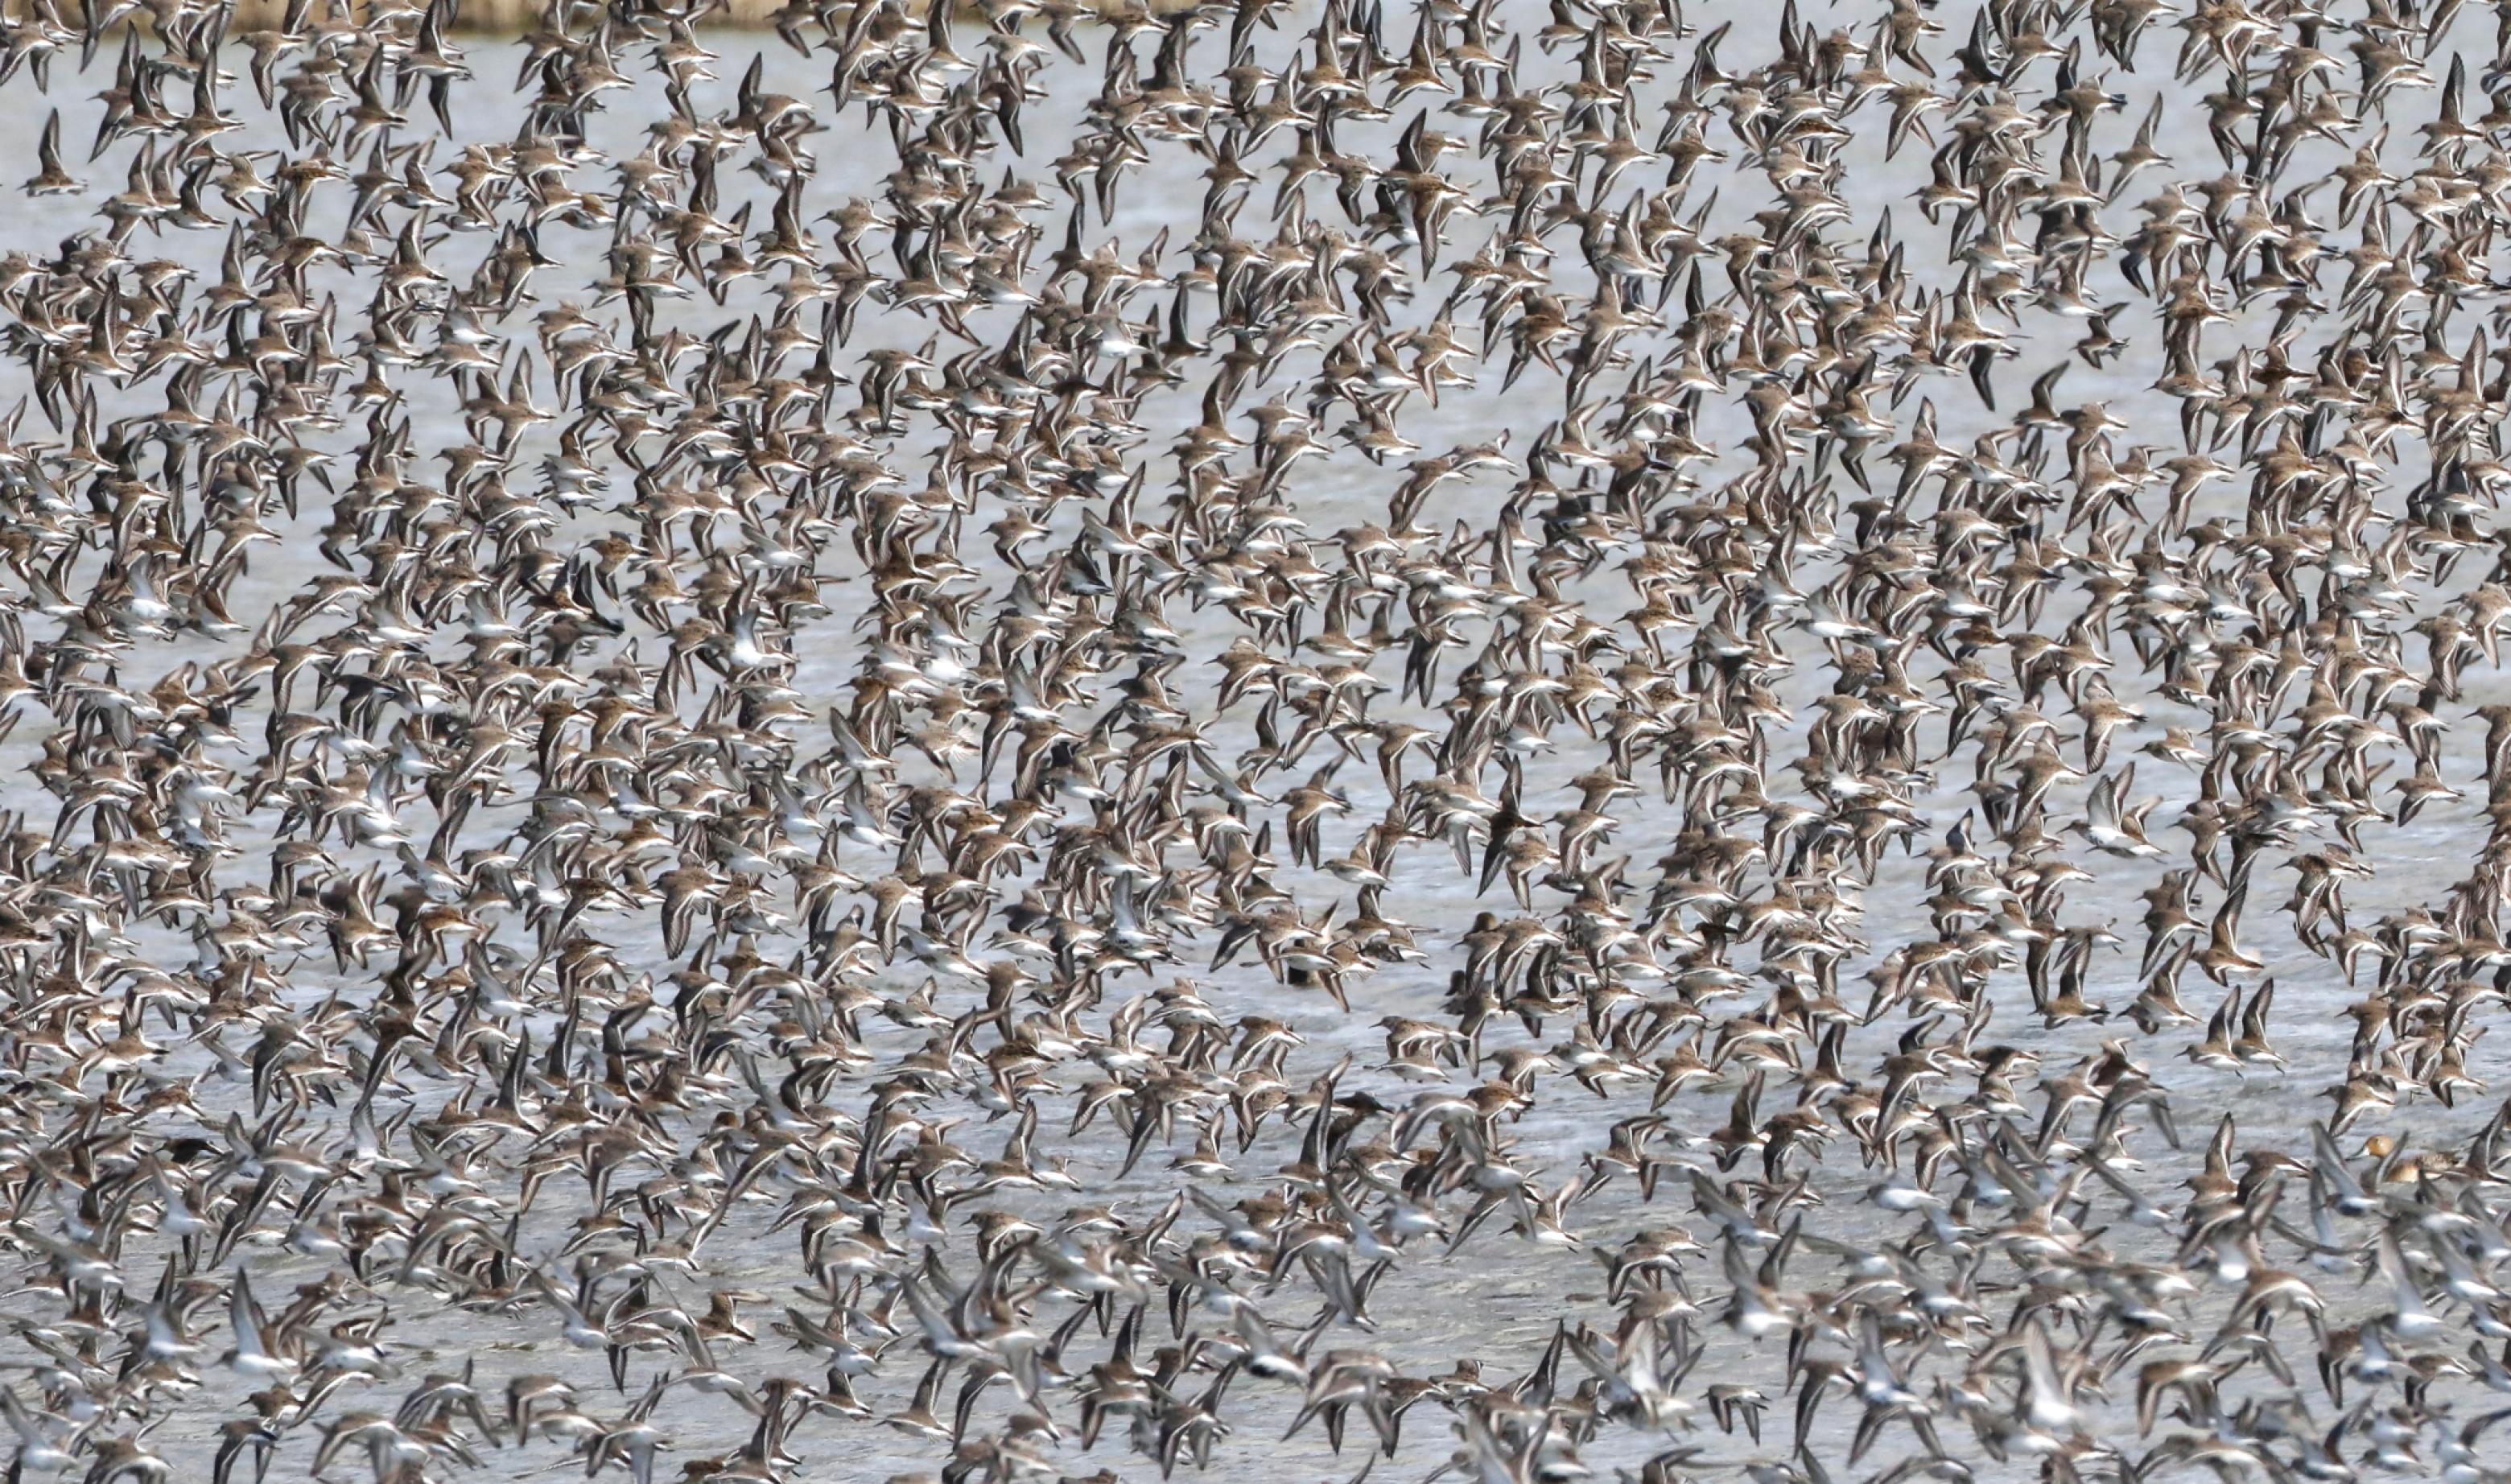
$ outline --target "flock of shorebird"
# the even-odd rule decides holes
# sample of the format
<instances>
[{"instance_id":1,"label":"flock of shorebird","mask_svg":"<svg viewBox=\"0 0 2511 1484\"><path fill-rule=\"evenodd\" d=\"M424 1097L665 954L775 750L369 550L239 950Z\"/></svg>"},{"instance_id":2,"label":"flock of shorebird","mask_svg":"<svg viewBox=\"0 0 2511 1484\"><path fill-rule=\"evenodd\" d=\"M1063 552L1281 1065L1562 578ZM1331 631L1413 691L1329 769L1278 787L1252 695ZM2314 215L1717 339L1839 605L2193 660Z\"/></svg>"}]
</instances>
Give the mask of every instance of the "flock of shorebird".
<instances>
[{"instance_id":1,"label":"flock of shorebird","mask_svg":"<svg viewBox=\"0 0 2511 1484\"><path fill-rule=\"evenodd\" d=\"M43 803L0 816L0 1397L11 1479L433 1481L551 1469L749 1484L905 1475L960 1484L1304 1470L1492 1484L2163 1479L2511 1479L2511 1174L2480 1047L2511 996L2511 698L2502 250L2511 205L2511 8L2431 0L1860 0L1835 6L1558 0L1539 18L1479 0L1214 0L1190 6L790 0L759 46L828 83L806 98L717 79L705 0L556 1L515 49L461 38L452 3L30 0L0 21L0 97L47 122L23 183L74 235L0 260L0 351L23 400L0 429L0 702Z\"/></svg>"}]
</instances>

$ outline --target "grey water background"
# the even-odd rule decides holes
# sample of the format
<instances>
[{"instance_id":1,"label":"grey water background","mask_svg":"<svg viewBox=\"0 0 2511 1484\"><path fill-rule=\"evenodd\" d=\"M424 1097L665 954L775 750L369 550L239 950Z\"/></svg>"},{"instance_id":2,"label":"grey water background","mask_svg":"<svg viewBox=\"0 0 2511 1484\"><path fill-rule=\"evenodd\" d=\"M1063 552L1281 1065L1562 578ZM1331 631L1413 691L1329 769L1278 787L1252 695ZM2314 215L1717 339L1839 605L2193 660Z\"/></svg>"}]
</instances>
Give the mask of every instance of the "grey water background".
<instances>
[{"instance_id":1,"label":"grey water background","mask_svg":"<svg viewBox=\"0 0 2511 1484\"><path fill-rule=\"evenodd\" d=\"M1670 1180L1654 1205L1642 1206L1627 1180L1577 1208L1570 1224L1584 1236L1587 1252L1563 1252L1522 1242L1495 1221L1466 1247L1447 1256L1425 1244L1409 1249L1370 1306L1380 1326L1375 1334L1332 1333L1324 1344L1372 1347L1413 1375L1443 1373L1456 1357L1478 1357L1504 1379L1532 1361L1560 1320L1611 1322L1594 1259L1642 1227L1694 1225L1687 1192ZM2277 1042L2293 1069L2282 1076L2237 1076L2197 1068L2177 1052L2197 1038L2196 1028L2135 1040L2134 1051L2172 1091L2189 1142L2174 1156L2148 1134L2145 1180L2167 1191L2184 1175L2217 1114L2240 1119L2244 1140L2307 1153L2306 1125L2329 1112L2326 1092L2342 1077L2347 1023L2337 1013L2357 994L2323 959L2308 955L2274 912L2290 875L2263 860L2244 940L2278 979ZM1383 1015L1437 1018L1457 937L1478 910L1513 911L1502 887L1480 900L1441 848L1405 856L1382 911L1415 925L1432 961L1418 966L1390 965L1354 985L1354 1011L1345 1016L1322 996L1275 986L1259 967L1246 962L1206 974L1190 948L1182 971L1225 1015L1261 1014L1289 1022L1306 1039L1290 1067L1294 1087L1347 1052L1355 1061L1345 1083L1401 1105L1416 1089L1377 1070ZM424 1291L378 1291L395 1319L388 1343L406 1384L425 1371L478 1360L484 1383L530 1371L560 1371L581 1386L586 1410L604 1415L626 1404L610 1394L599 1353L574 1351L560 1337L558 1315L543 1307L487 1316L444 1305ZM89 177L83 193L0 208L0 251L42 254L96 222L91 213L119 184L135 144L81 166L111 55L84 75L64 64L41 98L22 74L0 96L0 156L32 174L37 133L49 105L61 106L72 166ZM812 138L821 165L805 198L816 213L853 194L874 199L893 162L887 138L866 132L862 110L826 112L829 58L803 59L767 34L706 32L718 79L695 90L701 111L731 107L734 82L755 53L765 58L765 87L820 99L828 131ZM2467 798L2428 807L2411 826L2373 825L2371 855L2378 876L2349 886L2349 916L2363 921L2388 910L2437 902L2484 838L2481 784ZM1937 287L1951 287L1959 267L1942 261L1943 233L1921 220L1912 199L1926 182L1929 147L1919 139L1885 159L1879 104L1863 114L1840 154L1846 166L1843 196L1856 220L1837 229L1841 241L1862 238L1887 211L1910 246L1912 270ZM763 1331L788 1297L787 1284L798 1275L790 1233L765 1237L775 1202L740 1213L707 1244L702 1277L676 1285L693 1300L704 1287L751 1287L776 1296L751 1312L762 1338L757 1348L719 1356L726 1368L755 1378L776 1371L816 1374L811 1360ZM1537 369L1504 395L1498 385L1504 351L1482 369L1482 384L1412 399L1400 427L1428 452L1512 431L1518 450L1562 409L1558 381ZM2179 157L2112 206L2105 220L2123 236L2135 219L2134 203L2168 178L2204 179L2218 173L2192 89L2168 80L2176 33L2157 29L2144 47L2142 71L2112 79L2130 98L2127 109L2104 118L2099 148L2122 146L2157 91L2167 99L2162 144ZM1294 1403L1287 1394L1241 1380L1229 1403L1234 1432L1219 1445L1211 1474L1217 1478L1348 1478L1363 1461L1364 1440L1337 1460L1314 1426L1286 1444L1278 1441ZM1599 1100L1569 1079L1548 1075L1534 1104L1510 1131L1521 1154L1551 1188L1603 1146L1603 1127L1646 1108L1643 1084ZM2129 424L2120 444L2178 445L2178 407L2150 387L2159 371L2159 325L2141 300L2114 327L2134 347L2106 369L2074 364L2061 386L2062 400L2104 399ZM792 683L816 713L842 704L859 669L865 577L849 546L837 541L826 551L824 599L833 610L799 637ZM1130 255L1166 225L1172 230L1170 267L1193 226L1205 162L1177 144L1154 144L1152 160L1128 177L1111 223L1093 223L1091 238L1116 237ZM1123 1141L1104 1124L1067 1141L1051 1098L1041 1152L1066 1156L1083 1191L1076 1199L1148 1217L1179 1188L1182 1178L1157 1149L1120 1181ZM937 1468L946 1450L873 1423L806 1422L790 1445L805 1459L798 1478L878 1478L895 1471ZM2067 854L2097 878L2069 893L2070 920L2108 918L2131 941L2097 966L2091 992L2116 1007L2134 996L2137 894L2178 859L2126 865L2072 845ZM1347 449L1301 464L1288 493L1311 534L1382 520L1401 470L1376 467ZM1029 106L1025 158L992 160L982 168L997 175L1007 165L1053 195L1050 166L1083 117L1104 35L1085 31L1093 66L1055 59L1044 76L1048 96ZM1872 946L1841 969L1845 988L1885 952L1925 929L1924 859L1896 852L1863 893L1862 937ZM317 493L297 527L252 556L230 609L249 625L329 568L314 551L323 518ZM454 137L436 146L434 165L443 167L461 143L514 137L523 99L503 91L519 50L512 44L465 38L479 79L460 90ZM2134 1033L2121 1023L2042 1030L2024 999L2019 975L2000 975L1998 1018L1983 1039L2029 1048L2051 1075L2064 1072L2105 1038ZM191 1477L206 1477L212 1427L240 1405L248 1385L209 1367L196 1396L176 1409L151 1441ZM1857 1197L1880 1173L1856 1167L1853 1148L1836 1144L1816 1174L1828 1204L1808 1221L1808 1229L1846 1241L1881 1240L1898 1232ZM559 264L536 274L531 289L543 306L569 301L591 308L608 233L550 221L540 245ZM676 1447L669 1461L733 1447L749 1433L750 1420L725 1401L676 1390L662 1415ZM2026 311L2016 335L2027 347L2005 368L2000 402L2010 412L2036 372L2066 359L2079 325L2044 311ZM662 108L659 85L635 66L636 88L609 95L589 141L614 161L634 151ZM2448 1110L2422 1099L2365 1121L2439 1148L2463 1139L2492 1111L2490 1097ZM1730 71L1771 56L1778 6L1692 7L1695 23L1733 22L1719 54ZM1781 1376L1776 1341L1755 1353L1712 1321L1699 1326L1709 1347L1693 1382L1749 1375L1774 1394ZM2470 665L2464 708L2453 713L2446 778L2462 786L2480 775L2482 727L2459 724L2467 709L2511 696L2497 674ZM1702 165L1693 200L1723 186L1707 237L1740 225L1758 207L1764 183L1739 159ZM1558 807L1566 780L1595 764L1602 748L1568 727L1555 732L1553 752L1527 760L1528 798ZM463 441L458 411L441 384L414 369L397 374L422 449ZM1160 449L1198 419L1197 383L1144 401L1142 456L1155 462L1146 507L1163 494ZM1666 850L1674 811L1652 798L1630 801L1608 849L1642 870ZM1424 525L1487 527L1508 476L1487 473L1433 496ZM229 653L245 639L144 641L124 669L123 683L138 686L184 662ZM1925 380L1951 448L2007 419L1988 412L1960 378ZM1385 802L1372 770L1348 766L1335 781L1351 795L1350 814L1327 825L1326 856L1341 854ZM1376 1477L1412 1479L1429 1470L1447 1445L1434 1408L1418 1409L1407 1422L1403 1457L1378 1464ZM866 302L849 351L916 345L936 332L930 323ZM1296 1153L1296 1131L1271 1125L1251 1151L1225 1150L1237 1176L1224 1184L1250 1191ZM19 770L41 742L39 714L0 747L0 777L19 777L0 801L48 814L53 804ZM1938 840L1966 806L1967 759L1955 760L1922 801L1921 844ZM135 256L165 255L215 282L222 233L144 237ZM1237 631L1219 611L1172 605L1168 616L1197 659L1217 654ZM2121 697L2144 708L2145 725L2120 741L2121 754L2168 725L2205 722L2117 671ZM920 1363L911 1340L893 1350L864 1397L881 1413L906 1402ZM1696 1439L1713 1462L1783 1456L1787 1403L1779 1402L1762 1446L1703 1430ZM1067 1444L1057 1459L1069 1473L1109 1466L1130 1479L1156 1471L1111 1433L1092 1455ZM1732 1080L1694 1090L1669 1108L1680 1131L1701 1134L1724 1121ZM279 1249L249 1252L257 1291L279 1296L321 1269ZM2414 125L2433 116L2433 95L2403 91L2390 100L2392 170L2410 161ZM2138 774L2140 792L2161 793L2157 829L2194 796L2194 777L2148 759ZM766 301L763 283L753 279L720 309L701 297L666 312L692 331ZM1599 1469L1631 1464L1666 1440L1607 1427L1586 1452ZM1543 55L1529 34L1546 22L1542 9L1511 0L1504 13L1528 35L1529 72L1573 76L1574 55ZM574 1465L548 1443L487 1454L483 1477ZM284 144L241 79L224 96L248 126L229 148ZM1575 592L1607 622L1636 601L1609 564ZM1782 693L1791 704L1806 705L1828 683L1820 645L1804 635L1797 669ZM1730 451L1703 477L1709 487L1747 458L1733 450L1748 426L1731 404L1702 431ZM2210 349L2262 344L2272 309L2260 304L2211 333ZM525 1238L554 1252L566 1232L567 1204L548 1191ZM941 436L920 423L888 457L911 485ZM237 879L258 875L254 850L266 846L272 813L237 821L246 858L227 864ZM749 175L726 169L722 215L753 199L761 220L771 192ZM310 959L294 980L309 1003L336 987L358 992L354 973L345 982ZM1312 913L1343 893L1331 878L1284 869ZM444 265L458 280L493 235L457 236L443 244ZM1804 19L1822 28L1869 24L1877 7L1807 7ZM1264 38L1265 61L1313 23L1311 7L1294 7ZM894 1057L920 1042L923 1034L866 1021L874 1051ZM1191 664L1178 691L1201 720L1211 721L1212 694L1203 678L1212 672ZM1400 105L1377 137L1343 138L1344 148L1390 150L1417 101ZM1902 1026L1896 1019L1852 1037L1853 1054L1870 1066ZM2308 141L2295 167L2297 178L2323 172L2345 158L2333 144ZM1694 1264L1694 1295L1713 1312L1723 1286L1712 1256ZM1949 33L1931 45L1940 55L1967 29L1970 7L1949 3L1933 15ZM1835 1458L1854 1420L1852 1404L1834 1400L1822 1428ZM1494 223L1462 218L1443 266L1468 254ZM2345 1278L2324 1279L2333 1307L2385 1303L2376 1286L2358 1298ZM339 293L345 328L365 300L346 274L317 274ZM2485 59L2485 20L2465 17L2450 43ZM592 538L609 519L598 504L557 538L560 544ZM2200 512L2238 513L2240 480L2214 487ZM1584 286L1574 248L1564 242L1556 288L1579 293ZM650 952L650 923L611 918L619 943ZM1210 728L1226 751L1245 736L1249 706ZM983 540L971 538L960 553L998 584L1003 575ZM1261 180L1241 231L1258 238L1272 182ZM515 817L511 810L483 809L471 832L483 840ZM957 1138L985 1152L1004 1126L973 1122ZM1822 1258L1808 1254L1791 1279L1800 1286L1823 1286ZM23 387L22 366L0 367L0 407ZM1772 798L1788 799L1797 780L1776 763L1767 771ZM1533 1040L1513 1020L1494 1022L1488 1034L1497 1043ZM1436 275L1410 309L1424 316L1450 281ZM1825 576L1828 558L1812 557L1795 575L1810 591ZM577 189L606 188L609 171L598 163L580 174ZM2097 300L2139 297L2112 278L2094 286ZM1294 1282L1266 1306L1304 1314ZM1667 97L1679 68L1642 85L1642 98ZM304 1465L301 1439L282 1456L278 1476ZM1217 36L1199 42L1199 64L1220 66ZM519 469L552 446L552 431L539 429ZM2083 785L2063 788L2059 814L2080 806ZM1331 199L1312 186L1311 212L1333 219ZM2067 620L2063 597L2040 626L2054 633ZM433 132L415 109L404 142ZM1740 157L1734 137L1713 123L1711 137ZM972 536L1000 512L982 508L967 524ZM345 192L319 195L320 211L340 212ZM341 449L358 434L356 421L328 437ZM1062 228L1062 211L1045 216L1050 250ZM1024 1198L1031 1210L1054 1211L1062 1197ZM1888 1461L1903 1439L1893 1436L1867 1468ZM1568 1026L1555 1022L1541 1045L1565 1040ZM2203 987L2192 980L2187 998L2202 1017ZM988 1396L983 1415L996 1418L1007 1393ZM982 333L1005 323L998 315L975 315ZM895 975L888 989L910 990L920 975ZM2220 1312L2227 1296L2209 1293L2199 1308ZM2320 331L2306 330L2294 359L2298 365ZM2161 837L2176 858L2184 839L2175 831ZM1407 715L1384 695L1374 715ZM398 1393L389 1381L374 1389L378 1403ZM363 1462L344 1462L334 1471L355 1476ZM1433 125L1470 133L1470 120ZM647 1373L640 1367L628 1391L633 1397ZM170 934L166 952L190 951ZM2133 1233L2112 1231L2124 1253Z\"/></svg>"}]
</instances>

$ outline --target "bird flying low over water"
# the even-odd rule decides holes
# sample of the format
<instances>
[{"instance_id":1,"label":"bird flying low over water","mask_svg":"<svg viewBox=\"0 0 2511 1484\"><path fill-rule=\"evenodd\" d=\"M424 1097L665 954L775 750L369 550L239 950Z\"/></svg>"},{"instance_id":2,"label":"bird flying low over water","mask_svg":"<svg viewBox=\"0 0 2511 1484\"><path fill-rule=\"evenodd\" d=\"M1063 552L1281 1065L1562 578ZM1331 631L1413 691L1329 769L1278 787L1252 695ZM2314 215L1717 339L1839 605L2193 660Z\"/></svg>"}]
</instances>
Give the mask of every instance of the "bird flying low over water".
<instances>
[{"instance_id":1,"label":"bird flying low over water","mask_svg":"<svg viewBox=\"0 0 2511 1484\"><path fill-rule=\"evenodd\" d=\"M450 0L25 0L0 19L0 96L26 203L0 225L0 1393L10 1480L595 1478L1002 1484L1277 1475L1547 1484L2511 1480L2511 1177L2492 1041L2511 1002L2511 536L2502 240L2511 229L2511 6L2452 0L926 0L553 1L500 41Z\"/></svg>"}]
</instances>

